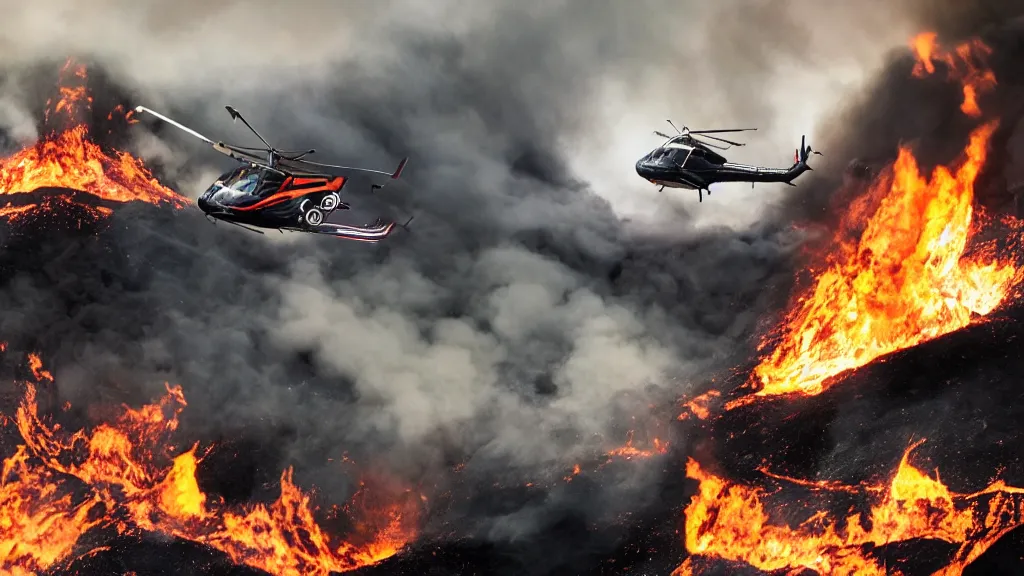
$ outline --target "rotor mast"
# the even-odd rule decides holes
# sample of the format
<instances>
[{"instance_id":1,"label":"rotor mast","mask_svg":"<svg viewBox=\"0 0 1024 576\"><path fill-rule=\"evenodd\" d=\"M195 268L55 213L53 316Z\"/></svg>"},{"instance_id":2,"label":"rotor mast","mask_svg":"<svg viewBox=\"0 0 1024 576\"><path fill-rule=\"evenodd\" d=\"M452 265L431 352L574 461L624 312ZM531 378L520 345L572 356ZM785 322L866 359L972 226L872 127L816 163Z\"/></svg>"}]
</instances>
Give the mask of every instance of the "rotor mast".
<instances>
[{"instance_id":1,"label":"rotor mast","mask_svg":"<svg viewBox=\"0 0 1024 576\"><path fill-rule=\"evenodd\" d=\"M230 105L226 105L225 108L230 115L233 121L240 121L267 147L262 149L258 148L236 147L243 150L264 151L267 153L269 167L276 168L279 159L291 160L296 161L309 154L315 153L315 149L311 149L301 152L292 152L279 150L275 148L250 124L247 121L237 109Z\"/></svg>"}]
</instances>

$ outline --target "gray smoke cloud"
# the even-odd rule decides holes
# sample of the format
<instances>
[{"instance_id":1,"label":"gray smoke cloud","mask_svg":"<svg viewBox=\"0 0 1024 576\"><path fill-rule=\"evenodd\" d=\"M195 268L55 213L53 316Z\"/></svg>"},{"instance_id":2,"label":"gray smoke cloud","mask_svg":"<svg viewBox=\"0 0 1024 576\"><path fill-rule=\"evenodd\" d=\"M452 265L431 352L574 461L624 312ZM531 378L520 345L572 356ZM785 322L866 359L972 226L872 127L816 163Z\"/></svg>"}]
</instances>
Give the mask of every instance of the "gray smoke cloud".
<instances>
[{"instance_id":1,"label":"gray smoke cloud","mask_svg":"<svg viewBox=\"0 0 1024 576\"><path fill-rule=\"evenodd\" d=\"M5 309L20 311L0 320L3 334L44 333L63 392L75 404L94 401L97 388L144 386L145 395L159 393L164 378L184 385L189 425L213 435L247 434L279 447L278 464L297 463L299 478L334 494L349 488L331 459L350 449L366 460L382 460L411 480L433 479L459 461L477 478L557 475L583 457L624 442L626 429L643 426L651 403L663 403L750 352L748 341L793 275L789 259L802 237L786 230L788 189L724 187L705 202L653 190L633 172L634 160L659 142L649 134L669 117L692 126L753 125L762 129L751 146L728 153L736 161L785 166L802 132L814 138L816 124L914 31L906 2L871 1L829 8L807 1L759 1L737 6L671 2L393 2L383 6L225 1L140 3L116 0L79 4L0 2L8 21L0 38L0 57L12 69L78 53L93 59L140 103L168 112L214 138L251 141L221 108L231 102L279 148L316 147L321 158L388 170L403 155L412 157L404 181L370 197L357 180L347 185L354 207L417 216L413 231L374 247L290 234L259 237L237 229L210 226L194 214L154 216L142 209L121 209L105 239L116 258L90 244L80 249L97 260L49 254L48 273L15 278L0 295ZM658 480L653 472L610 480L602 496L607 508L558 498L500 511L454 509L463 521L496 538L524 537L569 505L601 519L642 504L642 488ZM193 197L228 164L171 129L136 127L132 149L152 162L176 188ZM0 124L14 143L35 137L33 85L14 74L0 89ZM845 163L826 157L825 174Z\"/></svg>"}]
</instances>

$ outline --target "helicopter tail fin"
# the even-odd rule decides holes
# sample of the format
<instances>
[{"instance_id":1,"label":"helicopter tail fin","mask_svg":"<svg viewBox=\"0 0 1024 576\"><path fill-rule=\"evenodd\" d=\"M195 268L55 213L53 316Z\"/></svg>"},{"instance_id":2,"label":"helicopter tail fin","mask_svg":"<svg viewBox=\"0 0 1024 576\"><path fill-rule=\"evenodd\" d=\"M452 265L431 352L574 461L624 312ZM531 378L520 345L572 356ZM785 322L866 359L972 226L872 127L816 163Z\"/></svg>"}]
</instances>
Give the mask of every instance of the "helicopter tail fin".
<instances>
[{"instance_id":1,"label":"helicopter tail fin","mask_svg":"<svg viewBox=\"0 0 1024 576\"><path fill-rule=\"evenodd\" d=\"M807 171L814 170L806 163L811 155L822 155L822 153L814 150L810 146L806 144L806 136L802 136L800 147L795 150L794 159L794 164L787 172L783 182L792 185L792 181L797 177Z\"/></svg>"},{"instance_id":2,"label":"helicopter tail fin","mask_svg":"<svg viewBox=\"0 0 1024 576\"><path fill-rule=\"evenodd\" d=\"M801 165L806 166L806 169L810 170L811 168L807 165L807 161L811 155L822 155L821 151L816 151L806 144L806 136L802 136L800 148L796 150L794 161L795 165Z\"/></svg>"},{"instance_id":3,"label":"helicopter tail fin","mask_svg":"<svg viewBox=\"0 0 1024 576\"><path fill-rule=\"evenodd\" d=\"M409 157L404 157L400 162L395 172L391 175L391 179L395 180L399 179L407 163Z\"/></svg>"}]
</instances>

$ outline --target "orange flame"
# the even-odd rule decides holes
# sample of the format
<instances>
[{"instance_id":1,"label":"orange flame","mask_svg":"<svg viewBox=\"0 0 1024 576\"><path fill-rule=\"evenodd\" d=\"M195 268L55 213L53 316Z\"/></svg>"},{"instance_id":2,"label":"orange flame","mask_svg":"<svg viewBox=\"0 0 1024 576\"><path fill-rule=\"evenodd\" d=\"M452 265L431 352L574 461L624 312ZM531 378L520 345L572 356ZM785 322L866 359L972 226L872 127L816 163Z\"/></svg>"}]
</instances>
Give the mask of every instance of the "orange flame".
<instances>
[{"instance_id":1,"label":"orange flame","mask_svg":"<svg viewBox=\"0 0 1024 576\"><path fill-rule=\"evenodd\" d=\"M69 127L61 131L52 130L37 143L16 153L0 162L0 194L13 194L51 187L79 190L107 201L122 203L139 201L181 208L188 205L187 199L159 183L141 161L127 152L112 150L109 154L91 140L87 126L80 120L81 110L91 108L92 98L87 91L85 67L75 65L69 60L61 72L58 100L48 100L45 116L47 127L59 123ZM9 206L0 210L0 216L15 217L31 210L37 206Z\"/></svg>"},{"instance_id":2,"label":"orange flame","mask_svg":"<svg viewBox=\"0 0 1024 576\"><path fill-rule=\"evenodd\" d=\"M838 374L857 368L885 354L907 348L967 326L974 318L991 313L1021 278L1022 271L1009 262L1009 257L997 255L994 243L981 245L973 256L964 255L972 234L974 182L986 159L988 142L998 123L992 121L973 131L962 163L956 171L937 166L929 180L921 176L915 158L908 149L901 149L895 164L874 184L870 196L882 198L857 242L839 239L840 249L809 294L800 299L779 330L782 338L768 337L763 344L779 339L778 347L755 368L750 384L761 385L757 393L729 402L727 409L748 403L756 397L789 394L817 395L826 389ZM861 211L854 209L847 217L858 219Z\"/></svg>"},{"instance_id":3,"label":"orange flame","mask_svg":"<svg viewBox=\"0 0 1024 576\"><path fill-rule=\"evenodd\" d=\"M982 114L977 101L978 96L993 89L997 83L993 72L983 65L985 60L993 51L978 38L956 45L952 51L948 51L939 46L937 41L938 35L933 32L925 32L914 37L910 44L917 58L912 74L917 77L921 77L935 73L934 61L941 61L947 66L949 79L961 82L963 92L962 112L974 118Z\"/></svg>"},{"instance_id":4,"label":"orange flame","mask_svg":"<svg viewBox=\"0 0 1024 576\"><path fill-rule=\"evenodd\" d=\"M1001 537L1024 522L1017 511L1024 500L1024 489L1010 487L999 480L978 493L954 494L940 481L909 464L909 455L921 442L908 447L889 485L834 486L827 482L813 484L825 491L851 491L869 502L867 518L852 512L841 521L829 519L825 511L813 513L795 527L773 522L765 509L766 492L760 488L737 485L707 472L692 458L687 462L687 477L699 481L699 488L686 509L685 546L690 555L745 563L764 571L809 569L820 574L839 574L888 575L901 573L883 565L870 554L870 548L917 539L934 539L959 546L944 568L935 574L958 575ZM693 562L689 559L674 572L674 576L693 573Z\"/></svg>"},{"instance_id":5,"label":"orange flame","mask_svg":"<svg viewBox=\"0 0 1024 576\"><path fill-rule=\"evenodd\" d=\"M611 450L606 453L606 457L613 458L618 457L630 460L634 458L648 458L656 454L665 454L668 449L668 443L662 441L656 437L652 439L652 449L642 449L634 446L633 441L634 431L630 429L627 433L627 439L624 445Z\"/></svg>"},{"instance_id":6,"label":"orange flame","mask_svg":"<svg viewBox=\"0 0 1024 576\"><path fill-rule=\"evenodd\" d=\"M281 475L281 496L269 505L257 504L234 508L200 491L195 472L201 460L196 447L173 457L165 442L178 425L178 416L186 405L181 387L166 385L166 395L159 402L134 409L125 406L120 417L110 424L101 424L90 431L64 432L59 425L46 423L38 412L35 385L29 384L14 419L24 442L13 456L5 460L0 495L0 573L31 574L74 560L73 550L80 536L95 526L114 526L122 533L137 530L155 531L207 545L228 555L233 561L283 576L318 575L353 570L391 557L415 537L418 503L407 490L399 494L384 489L379 502L367 502L366 486L360 488L349 507L355 528L345 541L326 535L315 519L310 497L293 482L291 468ZM68 478L76 478L90 488L88 498L76 503L66 494ZM34 355L30 366L39 374L47 374Z\"/></svg>"},{"instance_id":7,"label":"orange flame","mask_svg":"<svg viewBox=\"0 0 1024 576\"><path fill-rule=\"evenodd\" d=\"M31 370L36 381L47 380L51 382L53 381L53 377L50 372L42 368L43 364L41 359L37 354L31 353L28 355L29 365Z\"/></svg>"},{"instance_id":8,"label":"orange flame","mask_svg":"<svg viewBox=\"0 0 1024 576\"><path fill-rule=\"evenodd\" d=\"M690 414L701 420L706 420L710 415L709 404L716 398L720 397L720 392L716 390L710 390L684 403L683 406L689 412L683 412L676 418L679 420L684 420L688 419Z\"/></svg>"}]
</instances>

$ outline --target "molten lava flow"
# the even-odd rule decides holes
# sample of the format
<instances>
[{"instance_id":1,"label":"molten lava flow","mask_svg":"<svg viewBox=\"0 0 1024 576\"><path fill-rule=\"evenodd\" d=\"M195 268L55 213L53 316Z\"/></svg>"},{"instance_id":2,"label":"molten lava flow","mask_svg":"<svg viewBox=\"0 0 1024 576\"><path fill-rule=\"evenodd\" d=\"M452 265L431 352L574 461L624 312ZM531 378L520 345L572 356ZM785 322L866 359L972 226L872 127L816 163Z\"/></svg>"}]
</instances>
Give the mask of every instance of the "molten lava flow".
<instances>
[{"instance_id":1,"label":"molten lava flow","mask_svg":"<svg viewBox=\"0 0 1024 576\"><path fill-rule=\"evenodd\" d=\"M1005 256L996 255L995 244L981 245L972 256L964 256L972 233L974 181L986 159L988 142L997 125L994 121L973 131L963 164L954 172L940 165L928 180L921 176L914 155L902 148L894 165L873 186L872 195L882 197L857 241L839 239L840 251L831 257L829 267L817 277L816 286L790 312L778 333L764 342L779 341L774 351L755 368L751 384L761 386L754 396L746 396L727 404L727 409L751 402L755 397L796 393L810 396L823 392L833 376L859 367L884 354L903 349L967 326L975 316L988 314L999 305L1022 274ZM850 218L857 218L860 211L852 210ZM856 223L845 222L844 229Z\"/></svg>"},{"instance_id":2,"label":"molten lava flow","mask_svg":"<svg viewBox=\"0 0 1024 576\"><path fill-rule=\"evenodd\" d=\"M81 191L103 200L120 203L139 201L181 208L188 204L187 199L159 183L140 160L123 151L106 152L90 138L89 129L79 118L83 110L91 108L92 100L87 91L85 69L70 62L62 69L58 98L47 102L45 121L50 130L39 142L14 154L0 162L0 194L13 194L32 191L42 188L67 188ZM15 216L32 209L32 205L0 209L0 216Z\"/></svg>"},{"instance_id":3,"label":"molten lava flow","mask_svg":"<svg viewBox=\"0 0 1024 576\"><path fill-rule=\"evenodd\" d=\"M997 83L993 72L984 65L984 60L991 54L992 50L979 39L973 39L955 46L953 51L947 51L937 44L937 33L928 32L917 35L911 42L911 46L918 58L912 73L917 77L933 74L935 70L935 61L941 61L946 65L950 79L961 83L963 91L962 112L977 118L981 113L977 100L978 96L993 89Z\"/></svg>"},{"instance_id":4,"label":"molten lava flow","mask_svg":"<svg viewBox=\"0 0 1024 576\"><path fill-rule=\"evenodd\" d=\"M840 521L830 520L824 511L808 514L806 520L794 527L772 521L765 509L766 492L762 489L737 485L707 472L692 458L687 464L687 477L699 481L699 489L686 509L685 544L690 555L744 563L765 571L810 569L821 574L891 575L900 573L872 556L871 548L918 539L939 540L958 546L946 566L936 574L957 575L1007 532L1024 523L1018 510L1024 501L1024 489L1009 487L999 480L976 494L951 493L940 481L909 464L909 455L919 442L906 450L895 474L888 484L837 488L859 494L869 505L867 518L853 512ZM693 562L689 560L673 573L677 576L694 572ZM834 493L838 489L828 483L809 483Z\"/></svg>"},{"instance_id":5,"label":"molten lava flow","mask_svg":"<svg viewBox=\"0 0 1024 576\"><path fill-rule=\"evenodd\" d=\"M38 412L35 385L29 384L14 419L24 443L5 463L0 494L0 573L30 574L73 560L72 552L79 536L96 525L113 526L123 533L138 530L155 531L200 543L221 551L236 562L284 576L317 575L353 570L393 556L414 537L419 503L405 490L382 490L376 482L373 491L379 501L371 501L363 485L347 508L355 526L344 541L326 534L315 519L311 499L292 480L291 468L281 475L281 495L274 503L232 507L201 492L195 473L202 458L196 446L173 457L166 441L178 426L178 416L186 404L180 387L169 387L160 402L137 409L126 408L116 421L72 433L45 421ZM88 488L88 498L74 502L67 494L74 478ZM32 370L48 384L53 379L34 355L30 360Z\"/></svg>"}]
</instances>

